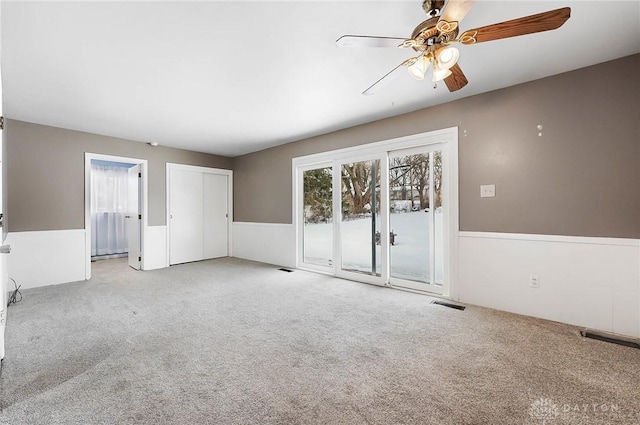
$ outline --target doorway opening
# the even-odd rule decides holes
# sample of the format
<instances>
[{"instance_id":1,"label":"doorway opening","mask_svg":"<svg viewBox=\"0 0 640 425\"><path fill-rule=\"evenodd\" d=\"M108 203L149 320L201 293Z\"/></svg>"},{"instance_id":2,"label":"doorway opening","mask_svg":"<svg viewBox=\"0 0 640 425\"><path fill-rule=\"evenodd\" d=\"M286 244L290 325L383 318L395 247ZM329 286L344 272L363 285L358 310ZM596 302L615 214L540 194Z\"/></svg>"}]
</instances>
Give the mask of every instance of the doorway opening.
<instances>
[{"instance_id":1,"label":"doorway opening","mask_svg":"<svg viewBox=\"0 0 640 425\"><path fill-rule=\"evenodd\" d=\"M85 208L86 256L85 279L90 279L92 275L92 262L108 260L110 269L116 266L123 268L127 266L136 270L144 269L144 235L147 224L147 161L142 159L85 153ZM100 269L105 269L105 263L100 263Z\"/></svg>"}]
</instances>

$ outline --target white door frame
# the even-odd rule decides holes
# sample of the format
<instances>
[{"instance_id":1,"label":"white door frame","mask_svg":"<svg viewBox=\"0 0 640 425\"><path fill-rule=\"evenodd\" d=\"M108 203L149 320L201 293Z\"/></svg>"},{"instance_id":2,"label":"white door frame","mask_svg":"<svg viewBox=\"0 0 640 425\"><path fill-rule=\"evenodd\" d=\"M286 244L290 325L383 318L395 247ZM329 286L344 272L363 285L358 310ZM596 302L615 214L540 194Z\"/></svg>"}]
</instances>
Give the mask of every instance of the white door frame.
<instances>
[{"instance_id":1,"label":"white door frame","mask_svg":"<svg viewBox=\"0 0 640 425\"><path fill-rule=\"evenodd\" d=\"M331 151L296 158L292 158L292 177L293 191L292 214L296 236L296 268L314 270L303 263L301 248L303 235L304 218L301 211L303 186L300 174L302 170L309 169L314 165L325 166L333 164L334 172L337 164L348 158L365 158L392 151L420 147L438 143L446 144L448 148L448 160L446 165L449 171L448 187L443 187L443 195L449 199L448 225L444 235L444 268L443 273L445 280L442 290L442 296L454 299L458 299L457 282L458 239L459 229L458 184L458 126L443 129ZM368 283L379 284L379 280L372 276L361 275L348 278ZM343 277L347 277L337 270L339 261L335 261L339 242L334 240L334 269L330 274ZM383 249L387 244L386 239L388 235L388 220L383 220L381 232ZM388 181L388 165L381 169L382 184ZM387 198L380 207L388 209L388 196L382 193L382 198ZM388 265L388 253L383 250L382 255ZM334 227L339 225L334 210Z\"/></svg>"},{"instance_id":2,"label":"white door frame","mask_svg":"<svg viewBox=\"0 0 640 425\"><path fill-rule=\"evenodd\" d=\"M86 260L85 267L85 280L91 279L91 244L92 236L91 213L91 161L94 160L128 163L137 165L138 164L142 165L142 180L140 196L142 200L142 224L140 237L141 237L141 258L140 268L144 271L145 252L144 245L146 232L148 224L148 161L143 159L124 157L86 152L85 155L85 248L86 251L85 256Z\"/></svg>"},{"instance_id":3,"label":"white door frame","mask_svg":"<svg viewBox=\"0 0 640 425\"><path fill-rule=\"evenodd\" d=\"M175 170L192 171L213 174L223 175L227 176L227 195L228 209L227 232L227 248L229 257L233 256L233 171L231 170L181 164L173 163L166 163L166 252L166 267L170 267L170 237L171 233L170 228L170 178L171 170Z\"/></svg>"}]
</instances>

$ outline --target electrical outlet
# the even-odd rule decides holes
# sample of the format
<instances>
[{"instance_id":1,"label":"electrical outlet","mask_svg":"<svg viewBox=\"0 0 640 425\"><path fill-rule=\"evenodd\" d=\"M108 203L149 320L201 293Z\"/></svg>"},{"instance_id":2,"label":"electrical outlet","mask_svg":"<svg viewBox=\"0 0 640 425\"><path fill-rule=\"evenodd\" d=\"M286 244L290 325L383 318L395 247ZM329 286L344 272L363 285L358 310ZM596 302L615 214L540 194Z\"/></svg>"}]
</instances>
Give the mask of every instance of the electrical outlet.
<instances>
[{"instance_id":1,"label":"electrical outlet","mask_svg":"<svg viewBox=\"0 0 640 425\"><path fill-rule=\"evenodd\" d=\"M540 286L539 276L537 275L530 275L529 278L529 286L532 288L539 288Z\"/></svg>"}]
</instances>

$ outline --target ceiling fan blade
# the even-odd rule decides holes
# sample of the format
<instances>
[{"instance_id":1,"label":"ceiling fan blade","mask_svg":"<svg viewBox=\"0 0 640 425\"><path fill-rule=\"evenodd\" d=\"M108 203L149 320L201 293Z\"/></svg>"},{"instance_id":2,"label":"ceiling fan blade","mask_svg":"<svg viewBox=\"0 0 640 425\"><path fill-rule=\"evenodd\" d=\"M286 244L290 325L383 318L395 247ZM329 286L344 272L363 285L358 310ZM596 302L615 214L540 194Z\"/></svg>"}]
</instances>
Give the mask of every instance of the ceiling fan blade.
<instances>
[{"instance_id":1,"label":"ceiling fan blade","mask_svg":"<svg viewBox=\"0 0 640 425\"><path fill-rule=\"evenodd\" d=\"M554 10L482 27L466 31L457 39L463 44L471 44L501 39L528 34L546 31L556 29L563 25L570 17L571 9L568 7Z\"/></svg>"},{"instance_id":2,"label":"ceiling fan blade","mask_svg":"<svg viewBox=\"0 0 640 425\"><path fill-rule=\"evenodd\" d=\"M406 60L389 72L382 77L364 91L361 93L364 95L373 95L378 90L388 85L392 81L401 73L400 70L404 67L409 65L415 62L415 58L411 58Z\"/></svg>"},{"instance_id":3,"label":"ceiling fan blade","mask_svg":"<svg viewBox=\"0 0 640 425\"><path fill-rule=\"evenodd\" d=\"M461 69L457 63L449 70L453 73L444 80L450 92L454 92L462 88L468 84L468 80Z\"/></svg>"},{"instance_id":4,"label":"ceiling fan blade","mask_svg":"<svg viewBox=\"0 0 640 425\"><path fill-rule=\"evenodd\" d=\"M336 40L336 45L340 47L399 47L406 40L405 38L385 37L370 36L350 35L345 35Z\"/></svg>"},{"instance_id":5,"label":"ceiling fan blade","mask_svg":"<svg viewBox=\"0 0 640 425\"><path fill-rule=\"evenodd\" d=\"M446 4L440 18L441 22L443 20L449 22L460 22L464 18L471 8L475 2L475 0L449 0Z\"/></svg>"}]
</instances>

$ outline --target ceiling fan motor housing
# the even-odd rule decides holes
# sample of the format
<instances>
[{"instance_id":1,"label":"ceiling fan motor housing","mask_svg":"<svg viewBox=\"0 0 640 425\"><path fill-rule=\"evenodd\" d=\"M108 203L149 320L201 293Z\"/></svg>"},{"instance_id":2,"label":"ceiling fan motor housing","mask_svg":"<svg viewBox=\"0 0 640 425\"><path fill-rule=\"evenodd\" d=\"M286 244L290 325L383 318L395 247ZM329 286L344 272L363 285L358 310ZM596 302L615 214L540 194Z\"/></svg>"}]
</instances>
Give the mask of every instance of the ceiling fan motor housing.
<instances>
[{"instance_id":1,"label":"ceiling fan motor housing","mask_svg":"<svg viewBox=\"0 0 640 425\"><path fill-rule=\"evenodd\" d=\"M432 46L439 46L443 44L447 44L456 40L459 30L457 24L452 31L444 32L440 30L436 27L440 18L438 16L434 16L420 23L412 32L411 39L418 41L416 45L412 46L415 51L423 51Z\"/></svg>"}]
</instances>

